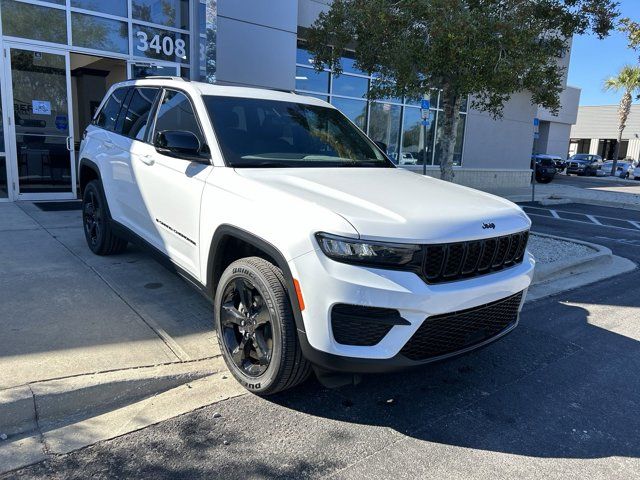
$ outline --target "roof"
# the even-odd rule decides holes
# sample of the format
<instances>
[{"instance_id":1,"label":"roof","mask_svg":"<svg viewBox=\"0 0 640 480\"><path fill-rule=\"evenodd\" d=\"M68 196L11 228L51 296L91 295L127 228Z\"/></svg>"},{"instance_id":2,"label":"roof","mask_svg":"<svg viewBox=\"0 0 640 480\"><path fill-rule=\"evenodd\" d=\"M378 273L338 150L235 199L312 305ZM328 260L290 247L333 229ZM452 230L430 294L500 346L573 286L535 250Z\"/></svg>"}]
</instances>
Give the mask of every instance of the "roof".
<instances>
[{"instance_id":1,"label":"roof","mask_svg":"<svg viewBox=\"0 0 640 480\"><path fill-rule=\"evenodd\" d=\"M140 79L130 80L116 84L117 86L132 85L141 85L173 87L189 91L195 94L264 99L301 103L334 108L331 104L317 98L291 92L263 88L229 85L213 84L201 82L188 81L177 77L147 77Z\"/></svg>"},{"instance_id":2,"label":"roof","mask_svg":"<svg viewBox=\"0 0 640 480\"><path fill-rule=\"evenodd\" d=\"M618 132L618 105L603 105L601 106L580 106L578 110L578 114L576 122L571 129L571 138L578 139L587 139L591 138L606 139L613 139L617 138ZM632 105L631 110L626 127L623 133L623 139L639 138L640 134L640 104L637 103Z\"/></svg>"}]
</instances>

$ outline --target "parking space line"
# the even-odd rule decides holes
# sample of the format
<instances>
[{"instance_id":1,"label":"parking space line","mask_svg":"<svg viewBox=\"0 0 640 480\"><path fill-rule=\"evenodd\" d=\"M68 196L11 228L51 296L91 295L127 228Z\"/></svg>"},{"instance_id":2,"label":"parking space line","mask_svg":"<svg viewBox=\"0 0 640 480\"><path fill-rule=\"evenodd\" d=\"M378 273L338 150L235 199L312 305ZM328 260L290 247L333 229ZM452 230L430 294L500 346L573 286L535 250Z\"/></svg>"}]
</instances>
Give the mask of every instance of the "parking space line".
<instances>
[{"instance_id":1,"label":"parking space line","mask_svg":"<svg viewBox=\"0 0 640 480\"><path fill-rule=\"evenodd\" d=\"M622 227L614 225L608 225L598 224L588 221L583 221L570 219L562 218L558 216L553 217L553 218L561 221L579 223L594 226L601 226L607 228L613 228L638 233L639 229ZM533 216L550 219L551 217L537 213L529 212L526 212L528 216Z\"/></svg>"},{"instance_id":2,"label":"parking space line","mask_svg":"<svg viewBox=\"0 0 640 480\"><path fill-rule=\"evenodd\" d=\"M560 217L556 211L552 209L549 209L549 211L554 218L559 219L560 219Z\"/></svg>"},{"instance_id":3,"label":"parking space line","mask_svg":"<svg viewBox=\"0 0 640 480\"><path fill-rule=\"evenodd\" d=\"M592 215L584 214L585 216L595 224L597 225L601 225L603 224L599 221L598 221L596 217Z\"/></svg>"},{"instance_id":4,"label":"parking space line","mask_svg":"<svg viewBox=\"0 0 640 480\"><path fill-rule=\"evenodd\" d=\"M640 229L640 222L629 220L626 221L628 222L637 228Z\"/></svg>"},{"instance_id":5,"label":"parking space line","mask_svg":"<svg viewBox=\"0 0 640 480\"><path fill-rule=\"evenodd\" d=\"M545 211L554 212L554 211L559 214L563 214L563 213L567 214L578 215L588 215L582 212L577 212L561 210L553 210L549 208L534 207L532 206L524 205L522 208L526 210L529 209L541 210ZM634 222L626 219L616 217L612 217L603 215L594 215L599 218L623 221ZM640 221L635 221L635 222L640 224Z\"/></svg>"}]
</instances>

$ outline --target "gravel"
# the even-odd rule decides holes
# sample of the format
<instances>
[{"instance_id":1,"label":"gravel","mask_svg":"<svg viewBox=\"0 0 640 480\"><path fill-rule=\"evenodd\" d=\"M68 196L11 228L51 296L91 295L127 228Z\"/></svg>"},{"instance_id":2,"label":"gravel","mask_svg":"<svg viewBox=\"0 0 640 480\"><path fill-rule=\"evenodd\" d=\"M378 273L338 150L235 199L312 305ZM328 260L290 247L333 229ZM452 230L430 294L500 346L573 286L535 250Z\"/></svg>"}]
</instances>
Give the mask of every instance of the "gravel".
<instances>
[{"instance_id":1,"label":"gravel","mask_svg":"<svg viewBox=\"0 0 640 480\"><path fill-rule=\"evenodd\" d=\"M568 258L578 258L588 256L596 251L588 246L572 242L539 236L535 234L531 234L528 245L528 248L534 256L536 260L539 264L548 264Z\"/></svg>"}]
</instances>

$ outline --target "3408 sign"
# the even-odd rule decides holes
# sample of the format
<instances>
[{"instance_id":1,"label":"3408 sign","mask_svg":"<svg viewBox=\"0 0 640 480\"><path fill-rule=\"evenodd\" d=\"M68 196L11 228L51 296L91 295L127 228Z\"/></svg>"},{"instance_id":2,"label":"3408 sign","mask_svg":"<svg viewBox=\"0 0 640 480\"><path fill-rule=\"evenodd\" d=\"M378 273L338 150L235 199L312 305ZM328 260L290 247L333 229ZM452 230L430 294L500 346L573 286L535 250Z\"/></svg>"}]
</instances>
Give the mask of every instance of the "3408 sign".
<instances>
[{"instance_id":1,"label":"3408 sign","mask_svg":"<svg viewBox=\"0 0 640 480\"><path fill-rule=\"evenodd\" d=\"M180 38L176 39L170 36L156 34L152 35L147 34L145 31L138 31L136 34L137 40L136 49L140 52L145 53L145 56L154 56L148 54L154 51L156 55L163 55L174 61L174 56L175 56L187 61L186 41Z\"/></svg>"}]
</instances>

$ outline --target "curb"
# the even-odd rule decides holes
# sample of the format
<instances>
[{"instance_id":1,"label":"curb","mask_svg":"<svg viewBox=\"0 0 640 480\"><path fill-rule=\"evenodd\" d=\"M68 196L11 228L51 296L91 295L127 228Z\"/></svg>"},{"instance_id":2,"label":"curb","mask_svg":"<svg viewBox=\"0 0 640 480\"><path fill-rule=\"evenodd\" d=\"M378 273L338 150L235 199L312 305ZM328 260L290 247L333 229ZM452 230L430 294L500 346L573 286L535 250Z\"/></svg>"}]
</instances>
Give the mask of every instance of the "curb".
<instances>
[{"instance_id":1,"label":"curb","mask_svg":"<svg viewBox=\"0 0 640 480\"><path fill-rule=\"evenodd\" d=\"M40 433L111 411L204 377L226 370L222 357L208 359L81 375L57 379L41 381L6 389L0 391L0 433L8 436L10 441L12 437ZM0 450L4 442L0 440Z\"/></svg>"},{"instance_id":2,"label":"curb","mask_svg":"<svg viewBox=\"0 0 640 480\"><path fill-rule=\"evenodd\" d=\"M583 245L594 250L592 254L575 259L569 258L548 264L544 265L536 265L534 272L533 284L537 284L549 282L572 273L576 270L583 270L590 269L597 265L611 263L613 256L612 251L608 248L604 246L580 240L548 234L534 232L533 234L540 237L550 238Z\"/></svg>"},{"instance_id":3,"label":"curb","mask_svg":"<svg viewBox=\"0 0 640 480\"><path fill-rule=\"evenodd\" d=\"M97 415L92 415L83 420L72 422L55 429L34 432L17 438L12 438L0 443L0 476L15 470L83 448L101 441L112 439L225 400L246 394L246 390L229 375L220 372L209 375L135 402Z\"/></svg>"}]
</instances>

